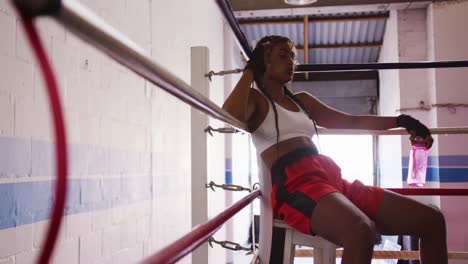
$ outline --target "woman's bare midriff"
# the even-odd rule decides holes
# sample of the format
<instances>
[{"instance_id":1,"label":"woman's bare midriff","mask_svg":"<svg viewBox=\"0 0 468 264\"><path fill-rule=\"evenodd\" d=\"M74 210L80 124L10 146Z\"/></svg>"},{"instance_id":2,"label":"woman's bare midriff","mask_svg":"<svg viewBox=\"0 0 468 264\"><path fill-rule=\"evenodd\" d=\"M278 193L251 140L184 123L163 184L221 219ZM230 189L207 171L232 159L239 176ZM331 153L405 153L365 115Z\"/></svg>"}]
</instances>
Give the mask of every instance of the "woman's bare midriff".
<instances>
[{"instance_id":1,"label":"woman's bare midriff","mask_svg":"<svg viewBox=\"0 0 468 264\"><path fill-rule=\"evenodd\" d=\"M306 137L296 137L294 138L288 139L280 142L270 147L261 153L260 156L266 167L267 167L269 171L277 159L290 152L296 149L301 148L308 148L306 147L314 148L314 144L310 138Z\"/></svg>"}]
</instances>

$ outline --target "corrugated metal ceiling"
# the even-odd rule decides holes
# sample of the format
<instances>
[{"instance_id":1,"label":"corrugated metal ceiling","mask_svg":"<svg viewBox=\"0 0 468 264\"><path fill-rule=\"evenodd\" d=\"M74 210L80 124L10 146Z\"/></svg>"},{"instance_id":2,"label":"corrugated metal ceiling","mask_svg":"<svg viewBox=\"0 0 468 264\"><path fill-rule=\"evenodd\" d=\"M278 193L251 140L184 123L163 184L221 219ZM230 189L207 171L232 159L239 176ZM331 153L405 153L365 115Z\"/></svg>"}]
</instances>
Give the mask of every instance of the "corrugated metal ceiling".
<instances>
[{"instance_id":1,"label":"corrugated metal ceiling","mask_svg":"<svg viewBox=\"0 0 468 264\"><path fill-rule=\"evenodd\" d=\"M382 42L386 24L385 15L389 16L387 12L361 12L359 13L353 13L339 14L324 16L309 16L308 31L309 39L308 43L309 49L308 55L309 59L308 63L362 63L377 62L380 51L380 45ZM302 16L280 16L276 17L258 17L239 20L243 32L246 37L249 44L253 46L261 37L268 35L281 35L289 37L299 47L304 47L304 25ZM304 63L304 55L302 49L298 49L298 59L299 63ZM287 22L277 23L277 21L291 21Z\"/></svg>"}]
</instances>

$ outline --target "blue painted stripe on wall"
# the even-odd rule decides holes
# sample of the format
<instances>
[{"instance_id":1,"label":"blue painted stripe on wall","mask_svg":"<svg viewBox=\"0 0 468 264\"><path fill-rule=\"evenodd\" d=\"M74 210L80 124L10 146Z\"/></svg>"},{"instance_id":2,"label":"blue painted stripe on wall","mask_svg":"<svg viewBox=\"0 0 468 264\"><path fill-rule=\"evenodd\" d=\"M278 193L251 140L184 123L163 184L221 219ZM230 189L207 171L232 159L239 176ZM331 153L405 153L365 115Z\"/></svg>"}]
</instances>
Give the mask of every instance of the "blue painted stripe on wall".
<instances>
[{"instance_id":1,"label":"blue painted stripe on wall","mask_svg":"<svg viewBox=\"0 0 468 264\"><path fill-rule=\"evenodd\" d=\"M447 183L468 182L468 168L428 168L426 175L426 181L429 181ZM405 181L407 180L408 169L403 167L402 172L402 180Z\"/></svg>"},{"instance_id":2,"label":"blue painted stripe on wall","mask_svg":"<svg viewBox=\"0 0 468 264\"><path fill-rule=\"evenodd\" d=\"M149 177L144 178L101 179L75 179L69 181L69 191L64 214L67 215L112 208L146 200L151 198L151 185L148 181ZM27 182L0 184L0 229L4 229L32 223L48 219L52 204L54 181L38 181L36 182Z\"/></svg>"},{"instance_id":3,"label":"blue painted stripe on wall","mask_svg":"<svg viewBox=\"0 0 468 264\"><path fill-rule=\"evenodd\" d=\"M232 172L230 171L225 171L225 183L228 184L232 184Z\"/></svg>"},{"instance_id":4,"label":"blue painted stripe on wall","mask_svg":"<svg viewBox=\"0 0 468 264\"><path fill-rule=\"evenodd\" d=\"M82 176L102 174L112 175L138 173L139 174L150 172L151 157L151 152L120 150L107 147L86 145L69 144L69 175ZM40 176L50 176L55 175L54 154L54 147L51 142L42 140L20 139L5 137L0 137L0 178L20 178Z\"/></svg>"},{"instance_id":5,"label":"blue painted stripe on wall","mask_svg":"<svg viewBox=\"0 0 468 264\"><path fill-rule=\"evenodd\" d=\"M443 167L444 166L454 166L461 167L465 166L468 167L468 155L456 155L448 156L443 155L445 156L439 156L439 166Z\"/></svg>"},{"instance_id":6,"label":"blue painted stripe on wall","mask_svg":"<svg viewBox=\"0 0 468 264\"><path fill-rule=\"evenodd\" d=\"M230 158L226 158L225 161L225 183L228 184L232 184L232 159Z\"/></svg>"},{"instance_id":7,"label":"blue painted stripe on wall","mask_svg":"<svg viewBox=\"0 0 468 264\"><path fill-rule=\"evenodd\" d=\"M0 178L5 178L28 177L31 173L31 168L30 166L32 157L31 141L11 138L0 137Z\"/></svg>"},{"instance_id":8,"label":"blue painted stripe on wall","mask_svg":"<svg viewBox=\"0 0 468 264\"><path fill-rule=\"evenodd\" d=\"M428 159L428 166L431 167L442 167L446 166L457 167L468 167L468 155L443 155L439 156L429 156ZM409 158L408 156L403 156L402 159L402 166L408 168Z\"/></svg>"}]
</instances>

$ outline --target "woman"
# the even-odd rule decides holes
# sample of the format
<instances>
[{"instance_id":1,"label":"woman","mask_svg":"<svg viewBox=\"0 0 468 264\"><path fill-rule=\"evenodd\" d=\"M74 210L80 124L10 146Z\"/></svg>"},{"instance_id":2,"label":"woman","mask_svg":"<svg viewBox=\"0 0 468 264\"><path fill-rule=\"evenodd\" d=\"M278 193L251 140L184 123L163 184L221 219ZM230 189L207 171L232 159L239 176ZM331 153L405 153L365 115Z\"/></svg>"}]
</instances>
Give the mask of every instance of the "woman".
<instances>
[{"instance_id":1,"label":"woman","mask_svg":"<svg viewBox=\"0 0 468 264\"><path fill-rule=\"evenodd\" d=\"M411 135L424 137L428 148L434 141L427 127L412 117L405 115L390 117L363 115L350 115L330 108L319 101L313 96L304 92L293 94L284 86L293 78L296 51L292 41L285 37L277 36L267 36L259 41L238 83L223 105L223 109L238 119L246 123L252 135L253 142L263 162L271 172L273 185L271 194L272 206L275 216L303 233L319 235L345 248L341 263L352 264L371 263L372 253L376 234L389 235L412 235L420 238L420 256L423 264L442 264L447 262L446 230L444 217L439 210L389 191L374 186L364 186L359 180L350 183L342 179L339 167L329 158L318 153L311 139L316 130L315 124L328 128L382 130L399 127L404 127ZM254 80L259 90L250 87Z\"/></svg>"}]
</instances>

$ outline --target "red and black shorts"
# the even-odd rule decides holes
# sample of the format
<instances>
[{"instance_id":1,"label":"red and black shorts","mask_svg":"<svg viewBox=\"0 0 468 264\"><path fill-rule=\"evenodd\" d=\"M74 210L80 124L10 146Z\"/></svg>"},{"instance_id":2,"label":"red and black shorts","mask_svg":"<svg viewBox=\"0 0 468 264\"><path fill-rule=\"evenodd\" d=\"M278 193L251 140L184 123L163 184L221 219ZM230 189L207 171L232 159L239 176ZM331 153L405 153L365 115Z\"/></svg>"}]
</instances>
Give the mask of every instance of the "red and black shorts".
<instances>
[{"instance_id":1,"label":"red and black shorts","mask_svg":"<svg viewBox=\"0 0 468 264\"><path fill-rule=\"evenodd\" d=\"M327 156L319 155L316 149L312 148L303 148L291 152L279 158L273 165L271 170L272 184L273 183L271 196L272 206L275 217L284 221L284 222L297 230L307 234L312 234L310 227L310 219L314 208L323 196L335 192L340 192L362 211L371 219L374 217L383 195L383 189L371 186L366 186L357 180L351 183L341 178L341 171L334 161Z\"/></svg>"}]
</instances>

